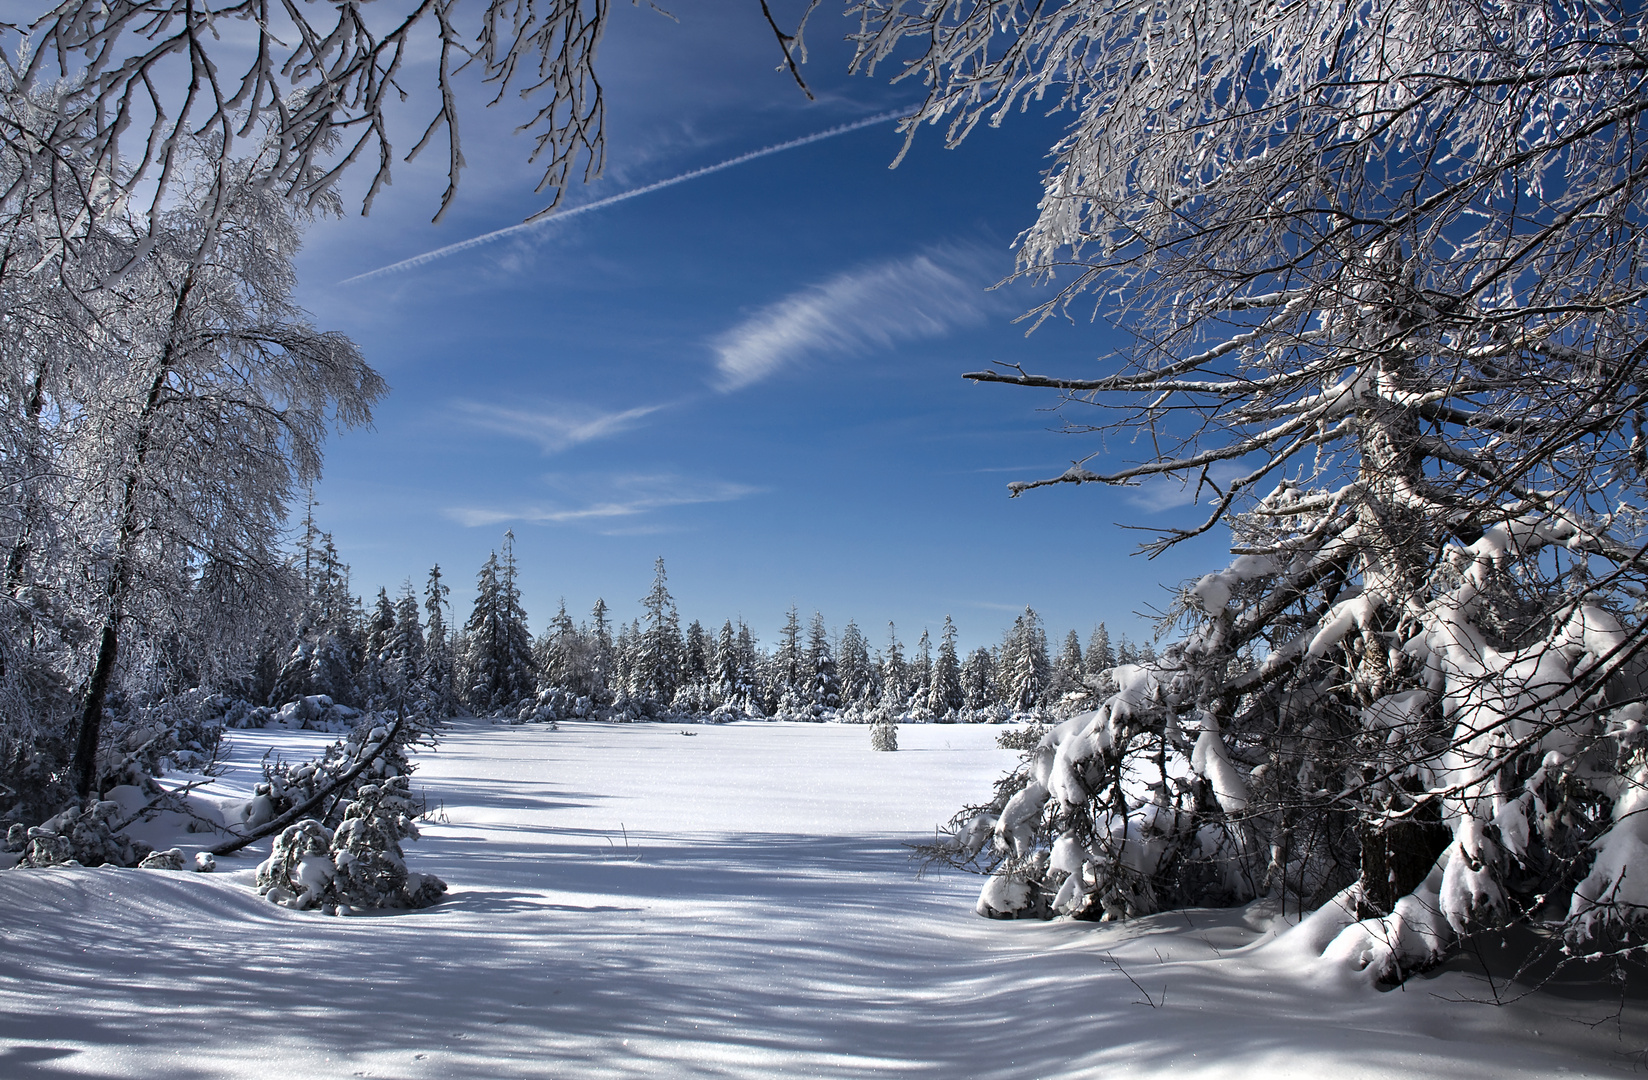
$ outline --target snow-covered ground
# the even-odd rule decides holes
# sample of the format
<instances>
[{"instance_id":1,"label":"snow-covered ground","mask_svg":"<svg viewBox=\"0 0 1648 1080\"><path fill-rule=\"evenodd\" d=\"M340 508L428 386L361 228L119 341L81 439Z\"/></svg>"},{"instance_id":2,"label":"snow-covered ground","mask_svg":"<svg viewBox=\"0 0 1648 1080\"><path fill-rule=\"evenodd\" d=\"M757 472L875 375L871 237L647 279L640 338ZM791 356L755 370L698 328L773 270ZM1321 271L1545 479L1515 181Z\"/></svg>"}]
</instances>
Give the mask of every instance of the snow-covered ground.
<instances>
[{"instance_id":1,"label":"snow-covered ground","mask_svg":"<svg viewBox=\"0 0 1648 1080\"><path fill-rule=\"evenodd\" d=\"M440 906L394 917L335 918L274 907L249 887L267 842L209 875L129 869L0 872L0 1079L34 1077L722 1077L1525 1077L1630 1075L1648 1038L1642 1002L1608 1002L1587 994L1540 994L1503 1008L1470 1002L1491 992L1463 967L1382 995L1292 962L1237 912L1194 911L1118 925L985 921L970 914L978 880L951 872L918 877L905 849L965 802L979 800L1015 756L994 747L995 727L904 726L898 754L872 753L866 727L792 724L504 726L460 720L417 773L434 818L408 852L413 868L439 873L453 888ZM214 787L244 799L264 749L300 759L324 739L298 732L235 732L235 768Z\"/></svg>"}]
</instances>

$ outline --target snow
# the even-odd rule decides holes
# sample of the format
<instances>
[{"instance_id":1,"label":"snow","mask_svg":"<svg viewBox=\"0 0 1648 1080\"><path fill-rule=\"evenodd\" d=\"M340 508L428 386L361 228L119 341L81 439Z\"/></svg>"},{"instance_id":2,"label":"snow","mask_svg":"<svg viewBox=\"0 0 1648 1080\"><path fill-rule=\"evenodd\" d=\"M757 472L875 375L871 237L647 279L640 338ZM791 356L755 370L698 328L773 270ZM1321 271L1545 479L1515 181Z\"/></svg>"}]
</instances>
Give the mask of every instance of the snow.
<instances>
[{"instance_id":1,"label":"snow","mask_svg":"<svg viewBox=\"0 0 1648 1080\"><path fill-rule=\"evenodd\" d=\"M898 754L872 752L862 726L767 723L696 726L582 723L512 726L460 720L414 776L431 809L406 853L410 867L448 880L450 896L427 911L345 919L276 907L250 887L269 842L217 861L217 873L66 869L0 872L0 1077L202 1078L283 1075L401 1077L1126 1077L1493 1078L1627 1075L1648 1038L1642 1003L1627 1001L1622 1022L1588 1026L1620 1008L1616 1000L1539 994L1502 1008L1472 1003L1490 990L1463 962L1386 994L1311 958L1344 924L1271 937L1287 924L1252 910L1174 912L1121 924L984 920L970 913L980 883L968 874L916 873L903 845L925 838L961 804L980 801L1016 755L994 747L995 726L903 725ZM264 748L297 761L329 740L317 733L268 729L233 733L233 768L214 788L227 810L248 798ZM207 835L174 836L190 866Z\"/></svg>"}]
</instances>

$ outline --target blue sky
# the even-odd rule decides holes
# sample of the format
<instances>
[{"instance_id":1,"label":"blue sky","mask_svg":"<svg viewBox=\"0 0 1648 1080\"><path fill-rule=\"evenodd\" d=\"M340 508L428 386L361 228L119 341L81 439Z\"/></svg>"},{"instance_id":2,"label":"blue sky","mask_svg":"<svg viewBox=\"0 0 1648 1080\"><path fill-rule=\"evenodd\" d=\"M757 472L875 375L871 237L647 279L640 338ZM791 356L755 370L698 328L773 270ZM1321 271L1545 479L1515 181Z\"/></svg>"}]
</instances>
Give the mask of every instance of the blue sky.
<instances>
[{"instance_id":1,"label":"blue sky","mask_svg":"<svg viewBox=\"0 0 1648 1080\"><path fill-rule=\"evenodd\" d=\"M1060 120L1025 114L950 151L926 128L900 167L888 169L902 142L890 122L785 151L394 274L343 285L345 279L521 221L544 204L510 114L475 107L465 119L466 172L455 207L433 226L442 178L434 161L402 165L371 215L316 224L300 266L300 299L321 326L350 333L393 387L373 426L332 440L318 510L367 596L442 564L461 619L473 597L474 571L513 528L527 609L540 630L561 597L581 617L601 595L621 618L633 618L661 554L684 620L742 617L769 643L792 602L838 628L851 617L879 643L891 619L907 644L951 613L967 646L992 642L1025 604L1038 609L1054 634L1103 622L1138 639L1148 625L1133 614L1169 602L1164 586L1223 564L1219 539L1151 563L1131 554L1141 536L1115 524L1161 525L1186 514L1174 492L1060 488L1007 499L1006 482L1054 474L1095 447L1090 437L1056 434L1055 400L1013 388L965 383L959 374L1002 360L1036 371L1089 373L1118 339L1100 322L1048 323L1028 338L1013 320L1044 294L1026 285L986 288L1011 270L1011 241L1033 218L1046 153ZM845 22L816 16L810 32L812 103L775 66L779 54L756 10L673 6L674 22L646 8L616 4L600 57L609 110L609 165L603 180L568 192L568 208L911 103L919 89L846 73Z\"/></svg>"}]
</instances>

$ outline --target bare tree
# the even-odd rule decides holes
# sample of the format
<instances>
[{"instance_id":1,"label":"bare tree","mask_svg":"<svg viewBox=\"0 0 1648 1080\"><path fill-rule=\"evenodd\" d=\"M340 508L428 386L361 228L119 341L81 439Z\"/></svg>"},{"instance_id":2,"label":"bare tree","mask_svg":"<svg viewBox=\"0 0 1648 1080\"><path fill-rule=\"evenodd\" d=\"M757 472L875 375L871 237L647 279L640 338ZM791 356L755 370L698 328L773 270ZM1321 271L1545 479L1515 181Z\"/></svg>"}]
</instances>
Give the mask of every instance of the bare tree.
<instances>
[{"instance_id":1,"label":"bare tree","mask_svg":"<svg viewBox=\"0 0 1648 1080\"><path fill-rule=\"evenodd\" d=\"M1636 924L1646 897L1622 887L1626 855L1648 860L1618 790L1643 783L1637 656L1642 647L1645 358L1645 88L1639 12L1606 2L1295 4L935 2L860 2L859 65L897 61L930 92L905 129L943 121L951 143L1034 102L1070 112L1035 222L1019 241L1020 273L1063 284L1032 320L1066 312L1081 294L1101 290L1098 311L1130 330L1134 345L1088 372L1050 376L1002 367L967 377L1057 391L1073 431L1101 435L1098 446L1060 475L1012 485L1184 483L1210 505L1202 521L1146 545L1153 553L1224 524L1234 529L1236 562L1185 590L1183 638L1156 663L1120 673L1121 692L1097 712L1056 730L987 805L959 817L955 852L993 871L980 910L1108 916L1270 893L1313 908L1336 895L1349 927L1337 948L1387 976L1440 952L1453 932L1532 915L1556 890L1576 942ZM1116 443L1145 449L1132 464L1090 467Z\"/></svg>"},{"instance_id":2,"label":"bare tree","mask_svg":"<svg viewBox=\"0 0 1648 1080\"><path fill-rule=\"evenodd\" d=\"M363 213L390 178L394 152L389 129L395 108L409 97L404 81L419 49L434 48L432 115L406 159L444 141L449 179L437 217L451 204L464 163L459 132L457 76L470 69L493 90L492 104L513 93L533 106L521 129L533 138L531 160L545 163L539 190L554 189L553 207L580 159L586 178L600 171L604 157L603 102L593 63L609 10L606 0L488 0L460 13L457 0L408 0L390 5L329 4L310 0L63 0L32 21L0 25L20 51L3 63L7 91L26 93L59 79L74 84L46 138L59 152L89 160L97 175L133 193L152 181L151 211L158 213L190 142L213 135L217 166L232 162L243 139L270 152L264 176L287 195L311 203L329 191L341 173L363 157L375 163ZM13 127L0 138L19 138Z\"/></svg>"}]
</instances>

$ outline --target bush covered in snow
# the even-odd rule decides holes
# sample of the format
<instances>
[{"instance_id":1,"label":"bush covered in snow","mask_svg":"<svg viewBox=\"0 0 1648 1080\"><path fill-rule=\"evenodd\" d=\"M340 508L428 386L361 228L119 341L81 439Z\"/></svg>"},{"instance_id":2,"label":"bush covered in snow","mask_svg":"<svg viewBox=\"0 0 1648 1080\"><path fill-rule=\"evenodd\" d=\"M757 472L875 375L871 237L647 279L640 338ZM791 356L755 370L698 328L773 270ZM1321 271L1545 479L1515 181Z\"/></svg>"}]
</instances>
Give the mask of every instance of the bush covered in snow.
<instances>
[{"instance_id":1,"label":"bush covered in snow","mask_svg":"<svg viewBox=\"0 0 1648 1080\"><path fill-rule=\"evenodd\" d=\"M65 810L37 826L30 827L19 823L10 826L5 841L6 853L17 856L16 866L40 868L65 865L133 867L150 854L149 847L118 833L124 819L119 804L113 801L98 801L85 810L73 809Z\"/></svg>"},{"instance_id":2,"label":"bush covered in snow","mask_svg":"<svg viewBox=\"0 0 1648 1080\"><path fill-rule=\"evenodd\" d=\"M883 721L874 724L870 730L872 751L898 751L898 735L897 726L891 722Z\"/></svg>"},{"instance_id":3,"label":"bush covered in snow","mask_svg":"<svg viewBox=\"0 0 1648 1080\"><path fill-rule=\"evenodd\" d=\"M437 877L408 871L400 841L419 838L415 818L420 808L410 795L410 780L402 774L360 787L348 804L336 829L329 829L318 820L304 819L283 830L269 856L257 869L257 888L273 902L301 910L317 908L329 914L346 914L356 910L423 908L437 901L447 888Z\"/></svg>"}]
</instances>

